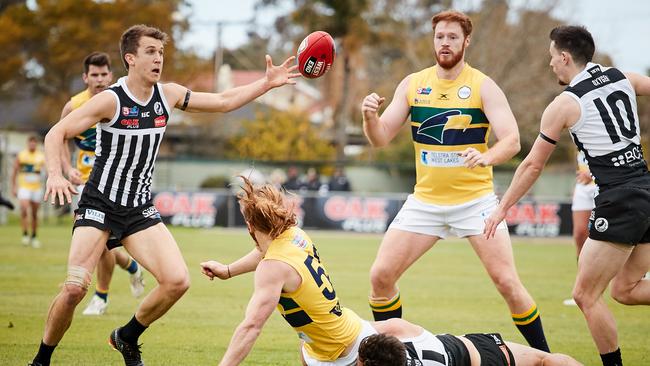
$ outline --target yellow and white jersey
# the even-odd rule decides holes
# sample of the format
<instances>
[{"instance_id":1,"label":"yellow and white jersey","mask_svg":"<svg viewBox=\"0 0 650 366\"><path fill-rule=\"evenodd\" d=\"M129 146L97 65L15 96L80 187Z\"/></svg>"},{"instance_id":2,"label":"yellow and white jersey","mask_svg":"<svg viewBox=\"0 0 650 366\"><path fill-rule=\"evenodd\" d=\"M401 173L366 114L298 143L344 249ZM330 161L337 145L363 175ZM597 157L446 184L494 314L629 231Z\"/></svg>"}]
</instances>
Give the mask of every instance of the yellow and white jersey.
<instances>
[{"instance_id":1,"label":"yellow and white jersey","mask_svg":"<svg viewBox=\"0 0 650 366\"><path fill-rule=\"evenodd\" d=\"M73 139L78 148L75 159L76 163L75 166L81 173L81 179L85 182L89 179L94 163L95 158L96 136L96 126L93 126L80 134ZM92 96L87 89L71 97L71 106L73 110L78 108L90 99Z\"/></svg>"},{"instance_id":2,"label":"yellow and white jersey","mask_svg":"<svg viewBox=\"0 0 650 366\"><path fill-rule=\"evenodd\" d=\"M292 227L284 232L272 242L263 260L278 260L291 266L300 274L302 281L298 289L291 293L282 293L277 309L285 319L296 331L301 339L305 342L304 348L311 357L321 361L335 361L347 347L354 343L362 328L362 320L352 311L340 306L338 298L327 274L320 260L311 240L304 231L296 227Z\"/></svg>"},{"instance_id":3,"label":"yellow and white jersey","mask_svg":"<svg viewBox=\"0 0 650 366\"><path fill-rule=\"evenodd\" d=\"M577 172L589 172L589 167L588 162L583 151L577 150L576 158L577 160ZM593 181L589 184L594 184L596 183L592 180Z\"/></svg>"},{"instance_id":4,"label":"yellow and white jersey","mask_svg":"<svg viewBox=\"0 0 650 366\"><path fill-rule=\"evenodd\" d=\"M17 157L19 165L18 178L18 188L27 189L27 190L36 191L41 189L42 181L41 173L45 163L45 158L43 153L37 150L30 152L27 148L19 153Z\"/></svg>"},{"instance_id":5,"label":"yellow and white jersey","mask_svg":"<svg viewBox=\"0 0 650 366\"><path fill-rule=\"evenodd\" d=\"M411 128L415 151L416 173L415 197L424 202L439 205L457 205L476 199L493 192L493 178L492 167L477 167L470 169L463 166L463 158L458 154L470 146L483 153L488 149L488 139L490 131L490 124L484 112L480 94L481 86L487 76L466 64L456 80L438 79L436 71L437 65L411 75L407 96L410 107Z\"/></svg>"}]
</instances>

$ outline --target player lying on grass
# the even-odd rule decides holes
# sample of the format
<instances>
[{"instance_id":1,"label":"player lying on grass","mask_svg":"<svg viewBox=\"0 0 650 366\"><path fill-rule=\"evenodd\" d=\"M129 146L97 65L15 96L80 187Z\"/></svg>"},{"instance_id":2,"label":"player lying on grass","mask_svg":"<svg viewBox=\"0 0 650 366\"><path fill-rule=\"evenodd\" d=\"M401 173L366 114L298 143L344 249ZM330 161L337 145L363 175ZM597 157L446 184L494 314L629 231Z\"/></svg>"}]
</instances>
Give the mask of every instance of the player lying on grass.
<instances>
[{"instance_id":1,"label":"player lying on grass","mask_svg":"<svg viewBox=\"0 0 650 366\"><path fill-rule=\"evenodd\" d=\"M296 226L296 216L285 202L282 194L272 185L254 187L248 179L244 178L243 190L238 196L241 209L256 248L240 259L228 265L213 261L201 263L202 272L210 278L227 279L243 273L255 271L255 289L247 308L245 318L237 328L220 365L238 365L246 358L265 323L275 308L296 331L302 342L301 353L303 365L355 365L359 346L365 337L381 332L409 337L430 334L405 321L395 320L372 323L363 320L351 310L341 306L335 291L313 243L304 231ZM447 340L445 346L437 344L425 354L441 353L442 357L435 359L437 363L427 363L423 365L462 365L452 362L451 357L477 361L480 365L480 357L502 357L499 363L488 363L492 365L514 365L506 360L504 352L509 352L499 336L490 336L476 336L476 341L450 336L440 336ZM557 356L525 346L513 344L510 351L518 365L564 365L580 365L567 356ZM421 347L429 347L429 343L424 342Z\"/></svg>"}]
</instances>

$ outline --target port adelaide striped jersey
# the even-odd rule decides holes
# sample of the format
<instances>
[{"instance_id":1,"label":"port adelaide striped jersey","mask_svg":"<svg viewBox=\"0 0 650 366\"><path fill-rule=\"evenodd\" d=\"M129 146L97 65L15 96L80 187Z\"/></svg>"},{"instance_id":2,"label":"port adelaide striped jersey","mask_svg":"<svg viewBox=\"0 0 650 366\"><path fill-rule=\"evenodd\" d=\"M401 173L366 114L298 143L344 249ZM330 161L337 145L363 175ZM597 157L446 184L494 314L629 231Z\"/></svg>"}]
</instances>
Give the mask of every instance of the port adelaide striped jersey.
<instances>
[{"instance_id":1,"label":"port adelaide striped jersey","mask_svg":"<svg viewBox=\"0 0 650 366\"><path fill-rule=\"evenodd\" d=\"M97 124L96 148L96 158L90 178L87 184L101 193L106 200L127 207L136 207L145 203L151 199L151 186L154 168L154 164L169 118L171 110L167 104L160 84L154 85L152 93L148 101L142 101L136 98L129 90L126 84L126 77L123 77L105 91L114 94L117 102L115 113L111 120Z\"/></svg>"}]
</instances>

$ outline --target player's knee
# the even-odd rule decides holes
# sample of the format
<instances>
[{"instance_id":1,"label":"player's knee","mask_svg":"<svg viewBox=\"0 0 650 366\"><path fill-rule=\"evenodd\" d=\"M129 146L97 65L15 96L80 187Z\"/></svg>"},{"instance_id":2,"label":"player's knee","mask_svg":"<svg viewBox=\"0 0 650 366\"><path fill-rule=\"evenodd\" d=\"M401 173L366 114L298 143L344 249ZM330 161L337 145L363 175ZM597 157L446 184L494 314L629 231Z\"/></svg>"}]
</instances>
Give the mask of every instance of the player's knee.
<instances>
[{"instance_id":1,"label":"player's knee","mask_svg":"<svg viewBox=\"0 0 650 366\"><path fill-rule=\"evenodd\" d=\"M634 305L633 297L631 295L631 291L630 287L623 284L617 281L612 281L610 293L612 298L618 302L625 305Z\"/></svg>"},{"instance_id":2,"label":"player's knee","mask_svg":"<svg viewBox=\"0 0 650 366\"><path fill-rule=\"evenodd\" d=\"M71 305L75 305L79 303L87 293L87 290L91 282L91 273L85 268L80 266L70 265L68 268L68 272L62 291L65 301Z\"/></svg>"},{"instance_id":3,"label":"player's knee","mask_svg":"<svg viewBox=\"0 0 650 366\"><path fill-rule=\"evenodd\" d=\"M524 287L520 282L516 276L505 274L501 274L494 277L493 280L495 286L501 295L506 298L510 298L515 296Z\"/></svg>"},{"instance_id":4,"label":"player's knee","mask_svg":"<svg viewBox=\"0 0 650 366\"><path fill-rule=\"evenodd\" d=\"M578 307L582 310L588 309L592 307L596 302L598 298L597 296L593 296L588 290L581 286L577 286L573 289L572 296L576 303Z\"/></svg>"},{"instance_id":5,"label":"player's knee","mask_svg":"<svg viewBox=\"0 0 650 366\"><path fill-rule=\"evenodd\" d=\"M189 289L190 285L190 281L189 274L186 272L169 278L164 281L166 282L159 284L164 288L168 295L174 298L179 298Z\"/></svg>"},{"instance_id":6,"label":"player's knee","mask_svg":"<svg viewBox=\"0 0 650 366\"><path fill-rule=\"evenodd\" d=\"M386 268L376 267L378 266L372 266L370 273L370 280L373 291L381 291L388 290L392 289L395 285L397 279L394 273Z\"/></svg>"}]
</instances>

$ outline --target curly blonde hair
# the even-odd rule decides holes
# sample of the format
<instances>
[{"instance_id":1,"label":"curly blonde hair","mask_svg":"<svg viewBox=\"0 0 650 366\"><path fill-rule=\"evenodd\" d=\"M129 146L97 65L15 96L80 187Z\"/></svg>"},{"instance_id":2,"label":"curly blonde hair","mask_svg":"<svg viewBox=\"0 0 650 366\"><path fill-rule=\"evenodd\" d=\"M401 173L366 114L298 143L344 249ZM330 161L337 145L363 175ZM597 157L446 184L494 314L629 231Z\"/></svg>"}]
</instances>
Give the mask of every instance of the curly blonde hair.
<instances>
[{"instance_id":1,"label":"curly blonde hair","mask_svg":"<svg viewBox=\"0 0 650 366\"><path fill-rule=\"evenodd\" d=\"M291 227L297 225L297 218L291 207L289 208L285 202L283 193L269 183L256 188L248 178L240 176L243 181L242 192L238 193L237 197L241 207L244 218L254 229L266 234L274 239Z\"/></svg>"}]
</instances>

